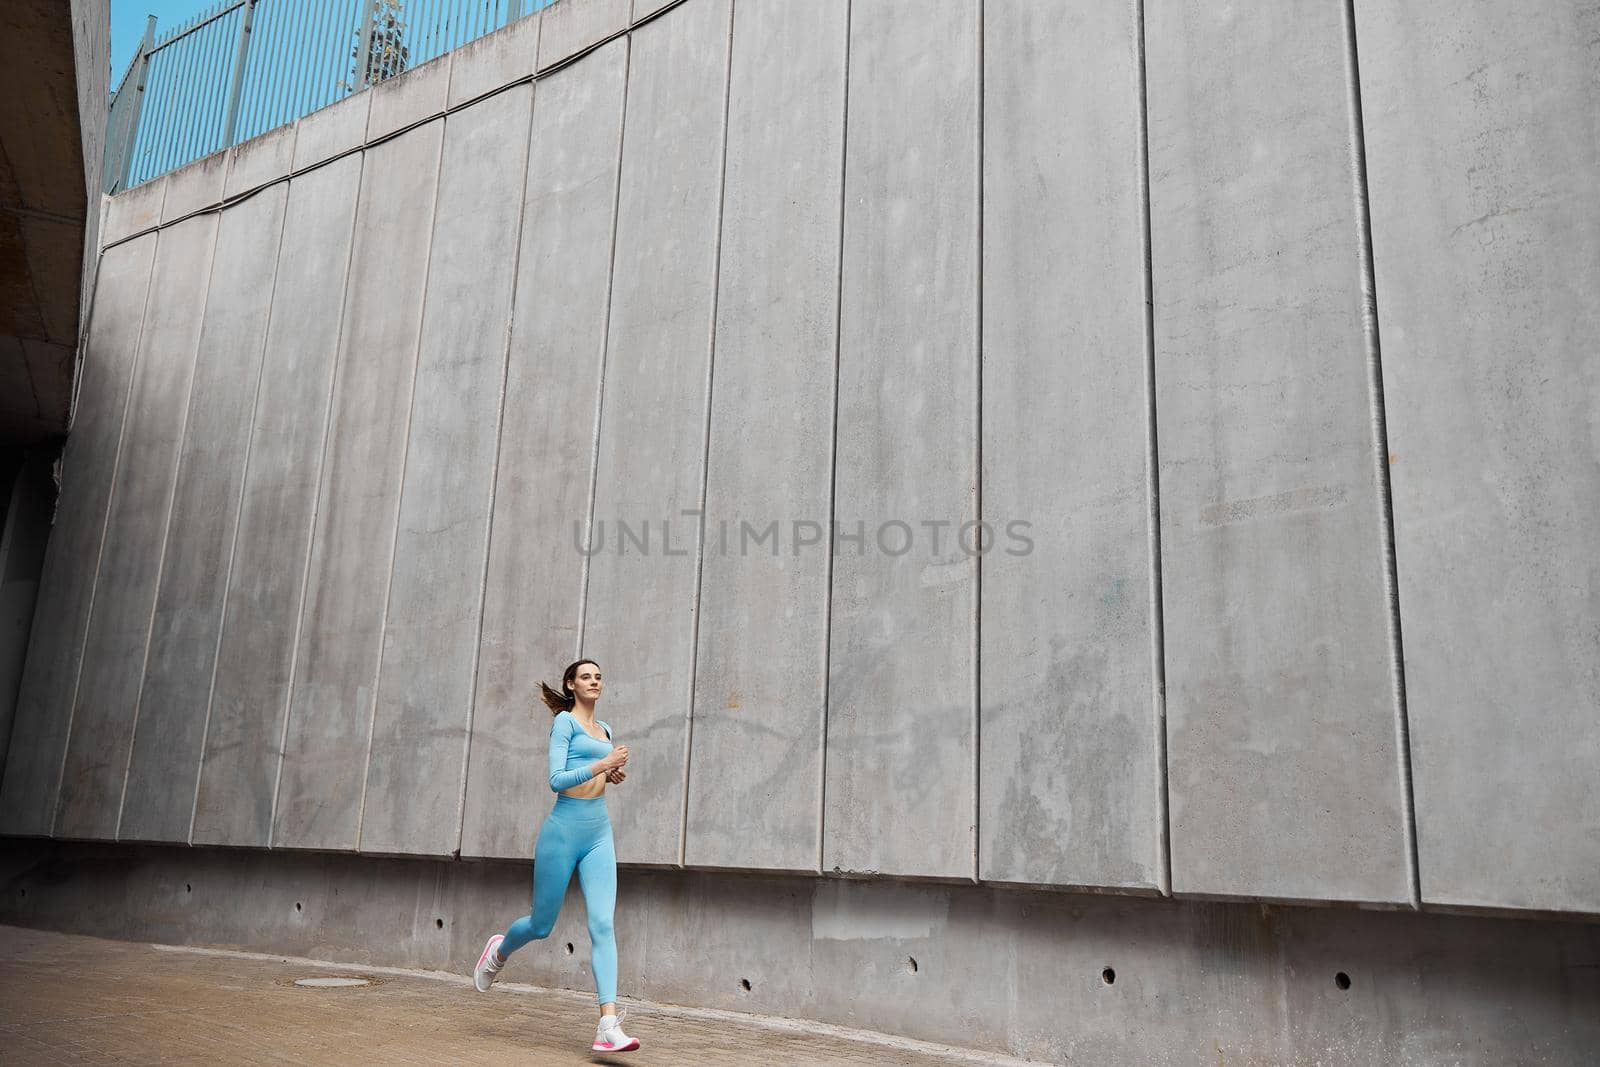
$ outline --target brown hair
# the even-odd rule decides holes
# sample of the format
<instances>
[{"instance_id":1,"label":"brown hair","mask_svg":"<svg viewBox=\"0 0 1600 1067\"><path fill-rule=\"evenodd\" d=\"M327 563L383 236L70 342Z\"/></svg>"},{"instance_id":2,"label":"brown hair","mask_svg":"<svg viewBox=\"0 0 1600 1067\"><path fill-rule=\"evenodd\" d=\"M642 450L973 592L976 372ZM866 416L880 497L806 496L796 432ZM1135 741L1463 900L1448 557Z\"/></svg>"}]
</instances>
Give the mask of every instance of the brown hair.
<instances>
[{"instance_id":1,"label":"brown hair","mask_svg":"<svg viewBox=\"0 0 1600 1067\"><path fill-rule=\"evenodd\" d=\"M588 659L579 659L568 666L563 673L560 692L545 683L540 682L541 698L553 715L558 714L563 711L570 711L575 705L576 699L571 687L571 683L580 667L586 664L600 666L595 661Z\"/></svg>"}]
</instances>

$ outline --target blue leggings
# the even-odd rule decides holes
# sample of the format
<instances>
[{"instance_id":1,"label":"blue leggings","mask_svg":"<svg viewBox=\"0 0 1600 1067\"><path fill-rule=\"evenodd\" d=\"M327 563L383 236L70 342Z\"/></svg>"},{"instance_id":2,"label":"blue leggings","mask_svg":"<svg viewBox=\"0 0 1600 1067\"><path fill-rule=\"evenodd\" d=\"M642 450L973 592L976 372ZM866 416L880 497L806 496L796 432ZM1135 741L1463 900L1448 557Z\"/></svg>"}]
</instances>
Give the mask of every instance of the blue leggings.
<instances>
[{"instance_id":1,"label":"blue leggings","mask_svg":"<svg viewBox=\"0 0 1600 1067\"><path fill-rule=\"evenodd\" d=\"M575 868L584 897L599 1004L613 1003L616 998L617 954L613 926L617 882L615 851L612 830L603 797L581 799L559 794L537 838L534 859L532 913L512 923L498 951L505 957L533 940L547 939L555 924Z\"/></svg>"}]
</instances>

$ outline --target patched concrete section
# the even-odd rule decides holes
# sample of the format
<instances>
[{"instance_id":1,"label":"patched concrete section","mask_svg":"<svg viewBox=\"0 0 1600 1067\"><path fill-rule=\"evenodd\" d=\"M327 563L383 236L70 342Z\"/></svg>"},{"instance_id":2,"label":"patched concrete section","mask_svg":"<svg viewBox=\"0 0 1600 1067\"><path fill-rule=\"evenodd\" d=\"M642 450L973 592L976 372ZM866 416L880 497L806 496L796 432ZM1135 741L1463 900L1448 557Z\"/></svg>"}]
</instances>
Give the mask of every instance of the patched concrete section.
<instances>
[{"instance_id":1,"label":"patched concrete section","mask_svg":"<svg viewBox=\"0 0 1600 1067\"><path fill-rule=\"evenodd\" d=\"M1600 995L1600 925L1255 905L1160 901L973 887L912 887L890 883L624 870L616 917L620 995L724 1010L782 1015L985 1049L1041 1062L1177 1065L1200 1063L1589 1064L1600 1032L1592 1005ZM92 914L96 936L221 946L334 961L469 973L488 933L501 930L527 905L528 873L525 863L459 863L205 850L76 848L40 843L7 855L0 920L43 928L82 930ZM517 952L502 980L573 990L588 1002L594 996L582 902L574 885L550 939Z\"/></svg>"},{"instance_id":2,"label":"patched concrete section","mask_svg":"<svg viewBox=\"0 0 1600 1067\"><path fill-rule=\"evenodd\" d=\"M366 131L366 140L370 142L442 113L446 106L450 81L450 72L455 53L447 52L442 56L393 78L388 79L366 91L371 98L371 108Z\"/></svg>"},{"instance_id":3,"label":"patched concrete section","mask_svg":"<svg viewBox=\"0 0 1600 1067\"><path fill-rule=\"evenodd\" d=\"M531 76L535 68L541 21L540 15L536 13L514 22L502 29L463 46L455 52L451 65L448 106L454 108L482 95Z\"/></svg>"},{"instance_id":4,"label":"patched concrete section","mask_svg":"<svg viewBox=\"0 0 1600 1067\"><path fill-rule=\"evenodd\" d=\"M61 494L47 546L36 609L11 732L4 777L0 781L0 832L10 835L47 835L51 832L102 540L129 388L133 373L157 238L153 233L108 250L101 261L97 302L87 343L77 407L77 430L69 437L62 461Z\"/></svg>"},{"instance_id":5,"label":"patched concrete section","mask_svg":"<svg viewBox=\"0 0 1600 1067\"><path fill-rule=\"evenodd\" d=\"M447 118L412 412L360 838L362 851L449 855L459 843L500 414L522 205L513 192L524 184L533 89L521 85Z\"/></svg>"},{"instance_id":6,"label":"patched concrete section","mask_svg":"<svg viewBox=\"0 0 1600 1067\"><path fill-rule=\"evenodd\" d=\"M269 844L294 649L324 442L362 164L360 157L349 157L291 180L257 400L250 432L249 461L242 489L193 819L192 841L261 846Z\"/></svg>"},{"instance_id":7,"label":"patched concrete section","mask_svg":"<svg viewBox=\"0 0 1600 1067\"><path fill-rule=\"evenodd\" d=\"M228 572L273 291L288 187L279 185L219 216L216 250L200 336L156 600L118 834L119 839L188 842L206 722Z\"/></svg>"},{"instance_id":8,"label":"patched concrete section","mask_svg":"<svg viewBox=\"0 0 1600 1067\"><path fill-rule=\"evenodd\" d=\"M583 559L578 550L588 518L606 319L628 43L617 40L579 64L540 80L536 92L489 551L461 848L464 856L531 857L541 815L552 802L546 774L549 715L538 696L541 679L559 687L559 672L576 656L583 587Z\"/></svg>"},{"instance_id":9,"label":"patched concrete section","mask_svg":"<svg viewBox=\"0 0 1600 1067\"><path fill-rule=\"evenodd\" d=\"M897 0L854 6L852 16L835 481L835 519L846 538L837 542L833 578L823 868L968 878L974 874L975 810L974 662L976 654L977 564L955 541L954 532L977 516L978 252L978 8L964 0ZM944 523L937 547L925 523Z\"/></svg>"},{"instance_id":10,"label":"patched concrete section","mask_svg":"<svg viewBox=\"0 0 1600 1067\"><path fill-rule=\"evenodd\" d=\"M360 92L302 118L297 122L292 168L300 170L361 146L364 142L374 93Z\"/></svg>"},{"instance_id":11,"label":"patched concrete section","mask_svg":"<svg viewBox=\"0 0 1600 1067\"><path fill-rule=\"evenodd\" d=\"M124 788L180 446L205 304L217 223L216 215L196 217L159 233L136 366L130 391L86 638L54 832L65 837L114 838Z\"/></svg>"},{"instance_id":12,"label":"patched concrete section","mask_svg":"<svg viewBox=\"0 0 1600 1067\"><path fill-rule=\"evenodd\" d=\"M538 69L542 71L626 29L629 25L631 0L560 0L541 12L542 26L538 50Z\"/></svg>"},{"instance_id":13,"label":"patched concrete section","mask_svg":"<svg viewBox=\"0 0 1600 1067\"><path fill-rule=\"evenodd\" d=\"M1173 888L1174 892L1378 902L1410 900L1384 573L1383 533L1362 318L1359 221L1353 188L1345 31L1338 5L1291 2L1235 18L1229 10L1162 1L1148 6L1150 185Z\"/></svg>"},{"instance_id":14,"label":"patched concrete section","mask_svg":"<svg viewBox=\"0 0 1600 1067\"><path fill-rule=\"evenodd\" d=\"M291 124L270 131L229 149L228 169L223 191L224 197L233 197L284 177L290 172L296 143L297 125Z\"/></svg>"},{"instance_id":15,"label":"patched concrete section","mask_svg":"<svg viewBox=\"0 0 1600 1067\"><path fill-rule=\"evenodd\" d=\"M847 23L845 5L754 4L736 5L710 429L704 551L685 858L692 865L816 870L819 859L826 659L833 426Z\"/></svg>"},{"instance_id":16,"label":"patched concrete section","mask_svg":"<svg viewBox=\"0 0 1600 1067\"><path fill-rule=\"evenodd\" d=\"M629 781L611 805L619 856L632 862L677 863L680 854L695 630L697 521L683 513L701 508L728 50L729 0L691 0L632 36L611 310L594 509L595 522L582 648L607 671L608 693L601 715L614 727L617 742L630 747Z\"/></svg>"},{"instance_id":17,"label":"patched concrete section","mask_svg":"<svg viewBox=\"0 0 1600 1067\"><path fill-rule=\"evenodd\" d=\"M1594 117L1600 112L1600 13L1592 4L1478 5L1454 14L1363 2L1357 8L1399 587L1423 899L1440 903L1600 912L1600 558L1595 547L1600 521L1600 152Z\"/></svg>"},{"instance_id":18,"label":"patched concrete section","mask_svg":"<svg viewBox=\"0 0 1600 1067\"><path fill-rule=\"evenodd\" d=\"M1153 701L1153 636L1143 291L1137 32L1133 10L1113 5L1089 9L1043 0L985 5L984 208L983 511L995 542L982 570L980 876L987 880L1155 889L1161 878L1159 725Z\"/></svg>"},{"instance_id":19,"label":"patched concrete section","mask_svg":"<svg viewBox=\"0 0 1600 1067\"><path fill-rule=\"evenodd\" d=\"M294 847L350 849L356 846L398 512L444 122L431 123L366 152L328 436L324 457L276 809L273 844Z\"/></svg>"}]
</instances>

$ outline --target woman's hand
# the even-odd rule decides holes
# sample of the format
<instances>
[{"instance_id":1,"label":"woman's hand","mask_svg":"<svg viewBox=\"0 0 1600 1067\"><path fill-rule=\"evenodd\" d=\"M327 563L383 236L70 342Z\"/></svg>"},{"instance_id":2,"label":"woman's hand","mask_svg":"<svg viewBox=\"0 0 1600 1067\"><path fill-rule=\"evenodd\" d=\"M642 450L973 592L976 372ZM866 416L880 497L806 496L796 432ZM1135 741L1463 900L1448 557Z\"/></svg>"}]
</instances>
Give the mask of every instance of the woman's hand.
<instances>
[{"instance_id":1,"label":"woman's hand","mask_svg":"<svg viewBox=\"0 0 1600 1067\"><path fill-rule=\"evenodd\" d=\"M626 746L616 746L613 751L598 762L599 773L606 774L614 770L619 770L628 763L629 751Z\"/></svg>"},{"instance_id":2,"label":"woman's hand","mask_svg":"<svg viewBox=\"0 0 1600 1067\"><path fill-rule=\"evenodd\" d=\"M625 781L626 775L621 769L613 769L605 773L605 777L608 782L612 784L619 784Z\"/></svg>"}]
</instances>

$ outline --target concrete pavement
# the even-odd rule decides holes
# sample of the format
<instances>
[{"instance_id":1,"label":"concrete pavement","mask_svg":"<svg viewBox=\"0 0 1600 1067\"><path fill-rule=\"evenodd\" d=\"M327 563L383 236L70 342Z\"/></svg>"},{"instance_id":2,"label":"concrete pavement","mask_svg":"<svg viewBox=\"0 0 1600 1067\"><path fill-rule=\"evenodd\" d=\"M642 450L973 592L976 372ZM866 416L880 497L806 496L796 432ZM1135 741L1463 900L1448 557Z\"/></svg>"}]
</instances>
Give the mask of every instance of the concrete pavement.
<instances>
[{"instance_id":1,"label":"concrete pavement","mask_svg":"<svg viewBox=\"0 0 1600 1067\"><path fill-rule=\"evenodd\" d=\"M488 995L477 995L464 975L328 964L309 960L105 940L0 925L0 1061L10 1064L168 1064L172 1063L287 1064L727 1064L757 1062L767 1065L940 1065L1022 1063L898 1038L733 1013L627 1001L626 1029L643 1043L637 1053L605 1057L588 1052L594 1017L591 997L507 982ZM297 979L366 978L366 986L296 986Z\"/></svg>"}]
</instances>

